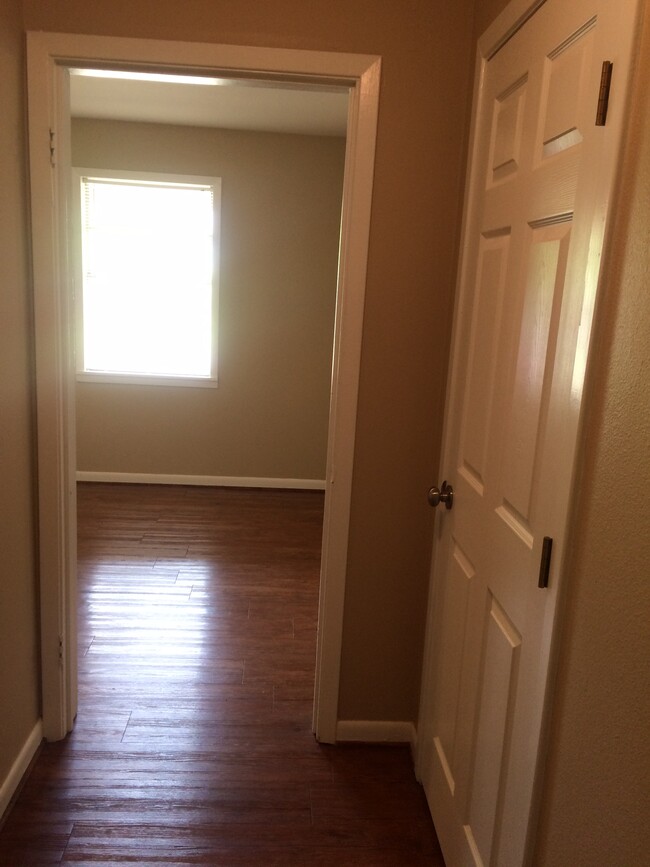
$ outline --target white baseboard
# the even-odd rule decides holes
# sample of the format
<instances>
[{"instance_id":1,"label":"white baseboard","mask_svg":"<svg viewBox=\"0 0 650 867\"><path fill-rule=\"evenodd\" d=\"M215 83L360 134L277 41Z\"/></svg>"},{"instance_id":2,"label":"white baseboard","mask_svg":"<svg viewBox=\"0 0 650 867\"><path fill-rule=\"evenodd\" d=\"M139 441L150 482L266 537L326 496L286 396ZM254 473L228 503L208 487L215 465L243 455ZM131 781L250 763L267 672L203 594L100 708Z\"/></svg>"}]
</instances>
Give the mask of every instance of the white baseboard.
<instances>
[{"instance_id":1,"label":"white baseboard","mask_svg":"<svg viewBox=\"0 0 650 867\"><path fill-rule=\"evenodd\" d=\"M2 818L28 767L41 743L43 736L42 721L39 720L25 742L18 756L11 767L7 776L0 786L0 819Z\"/></svg>"},{"instance_id":2,"label":"white baseboard","mask_svg":"<svg viewBox=\"0 0 650 867\"><path fill-rule=\"evenodd\" d=\"M337 722L336 737L337 742L390 743L407 743L411 746L412 752L416 749L417 734L415 726L412 721L371 721L341 720Z\"/></svg>"},{"instance_id":3,"label":"white baseboard","mask_svg":"<svg viewBox=\"0 0 650 867\"><path fill-rule=\"evenodd\" d=\"M77 481L86 482L96 482L138 484L178 485L283 489L310 490L325 490L325 481L309 479L250 477L213 476L166 474L128 473L99 472L91 471L77 471L76 475Z\"/></svg>"}]
</instances>

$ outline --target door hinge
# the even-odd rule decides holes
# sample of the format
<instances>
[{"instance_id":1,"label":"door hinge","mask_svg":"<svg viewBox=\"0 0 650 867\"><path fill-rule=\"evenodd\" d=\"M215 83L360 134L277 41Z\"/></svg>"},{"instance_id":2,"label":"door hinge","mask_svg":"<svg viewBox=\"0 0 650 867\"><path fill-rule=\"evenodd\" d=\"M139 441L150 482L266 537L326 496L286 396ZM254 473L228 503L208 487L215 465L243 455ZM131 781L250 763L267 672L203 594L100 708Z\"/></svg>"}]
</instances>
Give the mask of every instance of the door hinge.
<instances>
[{"instance_id":1,"label":"door hinge","mask_svg":"<svg viewBox=\"0 0 650 867\"><path fill-rule=\"evenodd\" d=\"M50 160L51 166L55 167L56 164L55 159L55 135L54 131L50 129L49 132L49 140Z\"/></svg>"},{"instance_id":2,"label":"door hinge","mask_svg":"<svg viewBox=\"0 0 650 867\"><path fill-rule=\"evenodd\" d=\"M602 65L601 80L600 84L595 125L600 126L604 126L606 122L612 75L613 63L609 61L604 61Z\"/></svg>"},{"instance_id":3,"label":"door hinge","mask_svg":"<svg viewBox=\"0 0 650 867\"><path fill-rule=\"evenodd\" d=\"M63 664L63 655L64 651L63 638L62 636L59 636L58 641L58 655L59 663Z\"/></svg>"},{"instance_id":4,"label":"door hinge","mask_svg":"<svg viewBox=\"0 0 650 867\"><path fill-rule=\"evenodd\" d=\"M553 539L550 537L544 537L543 541L538 582L538 587L544 589L548 587Z\"/></svg>"}]
</instances>

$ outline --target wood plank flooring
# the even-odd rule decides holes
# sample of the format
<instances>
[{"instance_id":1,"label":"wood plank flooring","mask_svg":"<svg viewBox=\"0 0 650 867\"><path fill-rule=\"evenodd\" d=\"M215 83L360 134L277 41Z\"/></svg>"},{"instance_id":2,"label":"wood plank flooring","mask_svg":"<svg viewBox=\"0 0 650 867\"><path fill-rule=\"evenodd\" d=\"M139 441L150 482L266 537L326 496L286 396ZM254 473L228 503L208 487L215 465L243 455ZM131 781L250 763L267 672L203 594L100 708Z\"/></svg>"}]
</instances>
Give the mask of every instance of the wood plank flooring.
<instances>
[{"instance_id":1,"label":"wood plank flooring","mask_svg":"<svg viewBox=\"0 0 650 867\"><path fill-rule=\"evenodd\" d=\"M250 491L234 489L83 484L79 486L79 602L80 705L75 730L64 742L45 745L0 833L0 866L161 864L166 866L194 864L273 867L323 865L383 867L444 864L407 747L319 746L311 732L321 526L323 498L319 492Z\"/></svg>"}]
</instances>

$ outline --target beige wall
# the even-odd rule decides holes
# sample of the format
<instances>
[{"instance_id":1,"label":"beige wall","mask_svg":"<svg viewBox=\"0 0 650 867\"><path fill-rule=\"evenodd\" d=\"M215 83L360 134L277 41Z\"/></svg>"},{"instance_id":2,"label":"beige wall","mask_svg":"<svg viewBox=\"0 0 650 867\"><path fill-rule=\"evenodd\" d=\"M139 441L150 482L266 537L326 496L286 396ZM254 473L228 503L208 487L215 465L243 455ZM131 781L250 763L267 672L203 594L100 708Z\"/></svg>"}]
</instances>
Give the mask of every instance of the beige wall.
<instances>
[{"instance_id":1,"label":"beige wall","mask_svg":"<svg viewBox=\"0 0 650 867\"><path fill-rule=\"evenodd\" d=\"M507 0L477 0L475 5L474 32L475 40L477 40L500 13L504 10L507 5Z\"/></svg>"},{"instance_id":2,"label":"beige wall","mask_svg":"<svg viewBox=\"0 0 650 867\"><path fill-rule=\"evenodd\" d=\"M0 5L0 79L2 114L0 127L0 331L0 786L39 716L38 689L38 647L36 621L36 580L34 556L35 523L33 490L34 478L32 406L32 376L31 313L29 299L26 218L26 188L23 121L23 42L19 4L10 0Z\"/></svg>"},{"instance_id":3,"label":"beige wall","mask_svg":"<svg viewBox=\"0 0 650 867\"><path fill-rule=\"evenodd\" d=\"M472 0L408 0L398 3L391 0L268 0L264 2L217 0L160 0L154 5L128 0L57 0L24 0L25 27L35 29L369 53L383 56L375 180L363 342L341 681L341 715L349 719L407 719L416 716L432 519L425 495L437 468L441 430L441 403L446 373L446 343L437 338L447 333L454 276L472 22Z\"/></svg>"},{"instance_id":4,"label":"beige wall","mask_svg":"<svg viewBox=\"0 0 650 867\"><path fill-rule=\"evenodd\" d=\"M78 383L77 391L77 469L85 471L278 478L324 479L345 141L339 138L271 134L77 119L73 122L72 161L77 166L215 176L222 178L219 314L219 387L215 389Z\"/></svg>"},{"instance_id":5,"label":"beige wall","mask_svg":"<svg viewBox=\"0 0 650 867\"><path fill-rule=\"evenodd\" d=\"M454 276L469 69L472 0L408 0L404 4L385 0L268 0L264 3L226 0L159 0L155 6L134 0L22 0L23 28L28 29L379 54L383 63L358 417L341 686L341 714L348 719L414 719L417 705L432 518L424 496L438 463L447 345L437 337L447 332ZM11 512L6 526L19 561L0 591L11 594L4 615L12 620L8 638L17 667L0 667L0 705L19 704L3 715L9 726L0 748L3 759L12 760L34 717L37 698L33 667L35 641L32 550L35 536L29 510L33 479L30 462L34 441L28 423L31 330L27 315L29 289L26 283L25 158L21 123L24 111L22 41L17 0L2 4L5 34L2 135L8 139L0 154L3 188L13 202L2 264L16 274L11 303L17 308L10 325L0 322L10 364L0 372L3 402L20 389L8 480L0 490L0 503ZM16 698L15 681L23 685Z\"/></svg>"},{"instance_id":6,"label":"beige wall","mask_svg":"<svg viewBox=\"0 0 650 867\"><path fill-rule=\"evenodd\" d=\"M342 686L342 710L346 717L404 719L415 712L420 661L422 615L430 537L430 514L422 499L437 462L446 349L433 339L447 327L458 225L457 198L465 96L469 66L470 2L454 4L436 0L329 0L315 5L296 0L233 3L223 0L160 1L155 5L109 0L23 0L27 28L382 53L384 63L363 359ZM647 859L647 805L638 781L648 777L647 715L649 481L648 440L649 253L650 133L646 103L650 84L650 40L646 34L621 210L598 343L573 561L569 584L536 865L637 865ZM2 186L0 365L3 483L0 489L3 557L0 561L0 776L5 773L37 717L36 649L32 501L31 357L25 219L22 60L19 7L16 0L5 0L0 7L0 58L3 116L0 126L0 182ZM504 3L478 0L480 31Z\"/></svg>"}]
</instances>

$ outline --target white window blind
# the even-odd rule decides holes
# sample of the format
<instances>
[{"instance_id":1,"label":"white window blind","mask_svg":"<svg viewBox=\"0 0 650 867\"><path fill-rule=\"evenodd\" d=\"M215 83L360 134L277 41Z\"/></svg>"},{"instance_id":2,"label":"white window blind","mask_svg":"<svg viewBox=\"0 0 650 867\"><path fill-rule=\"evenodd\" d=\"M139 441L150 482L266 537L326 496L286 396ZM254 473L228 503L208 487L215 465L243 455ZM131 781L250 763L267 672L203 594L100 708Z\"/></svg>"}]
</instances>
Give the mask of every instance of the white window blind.
<instances>
[{"instance_id":1,"label":"white window blind","mask_svg":"<svg viewBox=\"0 0 650 867\"><path fill-rule=\"evenodd\" d=\"M190 184L171 181L81 175L81 201L83 310L82 373L144 377L182 377L211 379L215 377L215 240L216 212L219 187L218 178L209 183Z\"/></svg>"}]
</instances>

